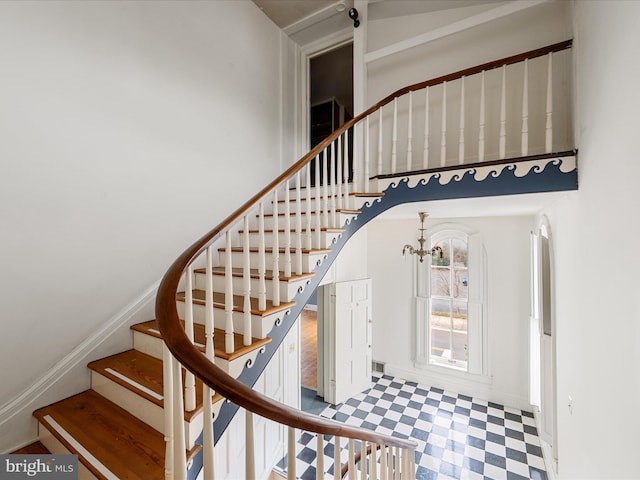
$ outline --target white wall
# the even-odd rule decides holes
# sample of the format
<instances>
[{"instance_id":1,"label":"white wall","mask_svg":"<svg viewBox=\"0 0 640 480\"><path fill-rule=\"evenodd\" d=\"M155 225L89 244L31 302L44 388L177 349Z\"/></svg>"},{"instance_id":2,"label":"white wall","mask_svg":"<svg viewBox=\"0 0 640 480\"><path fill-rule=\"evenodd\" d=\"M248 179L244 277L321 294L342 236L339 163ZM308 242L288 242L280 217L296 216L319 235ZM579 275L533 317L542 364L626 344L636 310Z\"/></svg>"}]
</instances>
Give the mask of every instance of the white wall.
<instances>
[{"instance_id":1,"label":"white wall","mask_svg":"<svg viewBox=\"0 0 640 480\"><path fill-rule=\"evenodd\" d=\"M368 249L369 273L374 285L373 322L373 359L385 362L390 373L462 393L520 408L528 407L528 327L529 305L529 234L533 221L533 217L489 217L442 219L430 219L425 223L428 229L440 223L454 222L481 234L487 255L488 327L490 380L467 378L437 367L414 366L415 352L414 261L415 257L402 258L401 251L406 243L417 244L418 228L417 210L415 220L375 219L368 225Z\"/></svg>"},{"instance_id":2,"label":"white wall","mask_svg":"<svg viewBox=\"0 0 640 480\"><path fill-rule=\"evenodd\" d=\"M282 87L293 83L281 73L292 51L290 41L250 1L182 2L41 1L24 2L0 1L0 162L0 210L2 246L0 277L0 320L3 324L0 339L0 418L5 406L102 326L124 314L127 306L142 306L147 320L153 311L146 303L153 294L153 286L179 253L234 210L294 159L281 158L281 138L293 137L292 118L280 105L292 105L292 93ZM14 445L29 423L30 407L19 425L0 423L0 452ZM66 383L76 390L88 387L88 376L83 367ZM42 401L50 402L74 392L63 386L47 393Z\"/></svg>"},{"instance_id":3,"label":"white wall","mask_svg":"<svg viewBox=\"0 0 640 480\"><path fill-rule=\"evenodd\" d=\"M637 454L640 419L636 413L640 389L640 311L637 300L638 240L640 234L638 180L640 176L637 135L638 126L640 67L635 59L640 48L640 34L636 25L640 14L640 3L632 1L577 1L575 5L576 72L577 86L576 100L580 179L579 192L546 211L551 224L552 246L554 250L555 310L557 325L557 362L559 479L611 479L638 478ZM573 398L572 410L568 406L568 396Z\"/></svg>"}]
</instances>

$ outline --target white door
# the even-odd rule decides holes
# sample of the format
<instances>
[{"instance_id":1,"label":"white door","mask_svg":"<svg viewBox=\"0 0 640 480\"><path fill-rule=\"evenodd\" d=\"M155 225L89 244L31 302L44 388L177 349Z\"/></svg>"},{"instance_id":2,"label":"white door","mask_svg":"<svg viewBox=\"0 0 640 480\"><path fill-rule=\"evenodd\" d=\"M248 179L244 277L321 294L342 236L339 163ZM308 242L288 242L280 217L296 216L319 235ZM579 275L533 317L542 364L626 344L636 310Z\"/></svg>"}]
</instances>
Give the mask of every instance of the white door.
<instances>
[{"instance_id":1,"label":"white door","mask_svg":"<svg viewBox=\"0 0 640 480\"><path fill-rule=\"evenodd\" d=\"M333 404L342 403L351 397L371 387L371 307L372 303L371 288L371 279L358 280L331 284L329 298L324 300L329 303L328 313L327 346L326 364L329 375L325 375L325 400Z\"/></svg>"}]
</instances>

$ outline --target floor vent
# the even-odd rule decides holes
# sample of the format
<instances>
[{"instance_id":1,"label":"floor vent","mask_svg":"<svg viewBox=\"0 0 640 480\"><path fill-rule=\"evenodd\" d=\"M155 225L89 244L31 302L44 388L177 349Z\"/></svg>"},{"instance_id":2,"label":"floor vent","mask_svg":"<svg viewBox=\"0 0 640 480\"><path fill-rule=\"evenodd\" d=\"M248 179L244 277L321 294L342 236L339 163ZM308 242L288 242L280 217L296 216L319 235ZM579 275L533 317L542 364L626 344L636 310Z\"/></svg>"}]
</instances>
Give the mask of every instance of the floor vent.
<instances>
[{"instance_id":1,"label":"floor vent","mask_svg":"<svg viewBox=\"0 0 640 480\"><path fill-rule=\"evenodd\" d=\"M372 368L373 372L381 373L384 374L385 372L385 362L373 361L372 362Z\"/></svg>"}]
</instances>

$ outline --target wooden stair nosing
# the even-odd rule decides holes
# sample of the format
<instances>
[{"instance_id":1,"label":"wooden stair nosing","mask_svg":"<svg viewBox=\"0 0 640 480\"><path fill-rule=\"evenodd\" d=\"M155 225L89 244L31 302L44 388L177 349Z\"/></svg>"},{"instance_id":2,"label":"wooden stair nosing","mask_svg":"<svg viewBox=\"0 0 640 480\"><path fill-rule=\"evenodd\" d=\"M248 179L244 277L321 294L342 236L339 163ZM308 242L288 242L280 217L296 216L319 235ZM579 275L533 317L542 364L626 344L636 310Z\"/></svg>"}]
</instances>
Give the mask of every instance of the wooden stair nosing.
<instances>
[{"instance_id":1,"label":"wooden stair nosing","mask_svg":"<svg viewBox=\"0 0 640 480\"><path fill-rule=\"evenodd\" d=\"M303 248L301 251L303 255L318 254L327 253L331 252L331 249L310 249ZM232 247L231 251L235 253L240 253L244 252L243 247ZM250 253L258 253L259 249L256 247L252 247L249 249ZM271 247L265 247L265 253L273 253L273 248ZM226 251L226 247L221 247L217 249L220 254ZM297 251L297 249L292 247L290 250L291 254L295 254ZM285 254L285 248L279 248L279 253Z\"/></svg>"},{"instance_id":2,"label":"wooden stair nosing","mask_svg":"<svg viewBox=\"0 0 640 480\"><path fill-rule=\"evenodd\" d=\"M313 277L315 275L313 272L309 272L301 274L293 274L289 277L285 276L284 271L280 271L279 277L279 281L288 283ZM232 276L238 278L244 276L244 271L242 267L234 267L232 270ZM218 266L213 268L213 275L225 275L225 267ZM259 279L259 273L258 269L250 269L250 277L253 279ZM265 270L265 280L273 280L273 270ZM202 274L206 273L206 268L199 268L194 270L195 273Z\"/></svg>"},{"instance_id":3,"label":"wooden stair nosing","mask_svg":"<svg viewBox=\"0 0 640 480\"><path fill-rule=\"evenodd\" d=\"M88 390L37 410L33 413L39 422L47 428L55 438L71 452L78 454L80 460L97 478L105 478L105 472L101 473L101 467L91 460L91 456L118 478L160 480L164 478L164 459L165 447L164 436L137 418L92 390ZM75 446L75 441L86 451L81 451ZM67 433L60 432L59 427Z\"/></svg>"},{"instance_id":4,"label":"wooden stair nosing","mask_svg":"<svg viewBox=\"0 0 640 480\"><path fill-rule=\"evenodd\" d=\"M36 441L32 443L14 451L10 454L23 455L31 455L35 454L42 455L49 455L52 453L40 441Z\"/></svg>"},{"instance_id":5,"label":"wooden stair nosing","mask_svg":"<svg viewBox=\"0 0 640 480\"><path fill-rule=\"evenodd\" d=\"M88 368L94 371L164 409L164 398L157 398L164 396L163 383L163 366L161 360L133 349L88 363ZM196 406L194 410L184 412L184 420L190 422L192 418L203 410L202 382L196 378ZM213 405L222 399L221 395L215 394L212 398ZM126 377L136 383L130 383L123 379L119 375ZM156 395L148 393L144 389L148 389ZM140 385L143 389L138 388L135 384ZM183 373L183 386L184 384L184 371Z\"/></svg>"},{"instance_id":6,"label":"wooden stair nosing","mask_svg":"<svg viewBox=\"0 0 640 480\"><path fill-rule=\"evenodd\" d=\"M354 214L358 214L362 212L358 209L347 209L344 208L340 209L335 209L336 213ZM273 213L266 213L265 212L264 217L273 217ZM280 212L279 211L278 216L285 216L287 212ZM317 215L317 211L311 211L310 214L313 215ZM301 212L300 211L301 215L306 215L306 212ZM295 212L290 212L291 216L295 215ZM260 215L256 215L257 218Z\"/></svg>"},{"instance_id":7,"label":"wooden stair nosing","mask_svg":"<svg viewBox=\"0 0 640 480\"><path fill-rule=\"evenodd\" d=\"M340 227L321 227L320 230L321 232L336 233L341 233L345 231L345 229ZM259 233L259 229L250 229L249 232L251 234L255 234ZM265 229L264 232L266 234L272 234L274 229ZM278 232L280 233L284 233L286 229L279 229ZM294 228L290 229L290 233L295 233L295 229ZM300 231L306 233L308 229L304 228ZM244 230L239 230L238 233L240 234L244 234ZM317 231L312 227L311 232L314 233Z\"/></svg>"},{"instance_id":8,"label":"wooden stair nosing","mask_svg":"<svg viewBox=\"0 0 640 480\"><path fill-rule=\"evenodd\" d=\"M231 353L226 353L225 348L225 330L214 328L214 344L215 356L224 360L231 361L250 352L260 348L271 341L271 338L260 339L253 337L251 345L247 346L243 345L243 335L239 333L234 333L234 342L235 350ZM161 335L157 328L157 322L156 319L134 325L131 328L136 331L161 339ZM194 341L199 349L204 353L206 344L205 331L205 326L198 323L194 323Z\"/></svg>"}]
</instances>

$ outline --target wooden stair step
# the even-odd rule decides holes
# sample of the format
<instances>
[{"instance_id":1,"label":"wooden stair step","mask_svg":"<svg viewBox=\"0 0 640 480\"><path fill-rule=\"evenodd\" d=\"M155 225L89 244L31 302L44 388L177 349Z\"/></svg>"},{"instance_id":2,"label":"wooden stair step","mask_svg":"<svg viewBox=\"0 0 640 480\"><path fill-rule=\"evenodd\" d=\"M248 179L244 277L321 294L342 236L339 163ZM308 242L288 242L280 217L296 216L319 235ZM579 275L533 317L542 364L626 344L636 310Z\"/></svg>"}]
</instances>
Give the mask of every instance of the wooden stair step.
<instances>
[{"instance_id":1,"label":"wooden stair step","mask_svg":"<svg viewBox=\"0 0 640 480\"><path fill-rule=\"evenodd\" d=\"M36 441L19 449L15 451L11 452L11 454L18 454L22 455L35 454L52 454L40 441Z\"/></svg>"},{"instance_id":2,"label":"wooden stair step","mask_svg":"<svg viewBox=\"0 0 640 480\"><path fill-rule=\"evenodd\" d=\"M335 228L326 227L322 227L320 230L323 232L334 233L342 233L346 229L337 227ZM255 234L259 233L259 229L250 229L249 232L251 234ZM273 234L273 229L265 229L265 234ZM290 229L290 233L295 233L295 229L294 228ZM300 232L307 232L307 228L303 228ZM283 233L286 231L283 229L279 229L278 232ZM239 230L238 233L243 234L245 230ZM311 232L315 233L316 230L312 228Z\"/></svg>"},{"instance_id":3,"label":"wooden stair step","mask_svg":"<svg viewBox=\"0 0 640 480\"><path fill-rule=\"evenodd\" d=\"M234 333L234 343L235 349L233 353L225 353L225 331L221 329L214 329L214 348L216 357L229 361L233 360L257 349L270 342L272 338L266 338L262 339L252 338L252 344L248 346L243 346L243 336L238 333ZM131 326L131 329L154 337L160 339L162 338L155 319ZM194 344L203 352L205 352L206 339L205 334L205 326L198 323L194 323ZM195 294L196 290L194 290L194 302L195 300ZM183 296L182 301L185 301ZM205 291L198 291L203 293Z\"/></svg>"},{"instance_id":4,"label":"wooden stair step","mask_svg":"<svg viewBox=\"0 0 640 480\"><path fill-rule=\"evenodd\" d=\"M295 302L281 302L279 306L274 306L272 301L267 298L265 311L259 310L259 302L257 298L251 297L251 315L264 316L286 310L295 305ZM220 292L213 292L213 296L214 308L225 309L225 294ZM205 305L205 290L195 289L192 292L194 304ZM233 295L233 312L243 312L244 298L242 295ZM185 292L178 292L176 299L179 301L185 301Z\"/></svg>"},{"instance_id":5,"label":"wooden stair step","mask_svg":"<svg viewBox=\"0 0 640 480\"><path fill-rule=\"evenodd\" d=\"M125 388L134 392L140 396L164 409L163 372L163 362L156 358L136 350L130 350L88 363L88 368L100 374ZM196 408L192 411L185 411L184 419L188 422L203 409L202 382L196 378ZM221 396L217 394L212 397L212 404L222 400ZM184 384L184 370L183 372L183 386Z\"/></svg>"},{"instance_id":6,"label":"wooden stair step","mask_svg":"<svg viewBox=\"0 0 640 480\"><path fill-rule=\"evenodd\" d=\"M283 271L279 271L279 280L282 282L291 282L300 281L314 276L314 273L293 274L289 277L285 276ZM232 277L244 277L244 269L240 267L234 267L232 270ZM213 267L213 274L225 276L225 268L219 266L217 267ZM259 273L258 269L250 269L250 277L254 279L259 279ZM265 270L265 280L273 280L273 270ZM206 272L205 268L194 269L194 273L205 274Z\"/></svg>"},{"instance_id":7,"label":"wooden stair step","mask_svg":"<svg viewBox=\"0 0 640 480\"><path fill-rule=\"evenodd\" d=\"M361 211L357 209L346 209L342 208L344 209L336 209L335 211L338 213L353 214L357 214L361 213ZM264 216L267 217L273 217L273 213L265 213ZM279 211L278 216L284 216L287 214ZM311 211L310 214L313 215L317 215L317 211ZM302 211L300 215L306 215L306 211ZM290 215L295 215L295 212L290 212Z\"/></svg>"},{"instance_id":8,"label":"wooden stair step","mask_svg":"<svg viewBox=\"0 0 640 480\"><path fill-rule=\"evenodd\" d=\"M330 253L332 249L307 249L303 248L301 251L303 255ZM243 253L244 251L243 247L232 247L231 251L235 253ZM252 247L249 249L250 253L258 253L259 249L256 247ZM269 254L273 252L273 248L267 247L264 252ZM222 253L226 251L226 247L222 247L218 249L218 253ZM292 255L296 253L298 249L291 247L290 251ZM285 254L285 248L279 248L279 253Z\"/></svg>"},{"instance_id":9,"label":"wooden stair step","mask_svg":"<svg viewBox=\"0 0 640 480\"><path fill-rule=\"evenodd\" d=\"M120 407L90 389L81 393L35 411L34 415L49 432L72 453L78 455L81 462L96 476L101 479L111 478L151 480L155 479L164 480L164 466L165 444L163 435ZM198 449L193 449L189 453L192 458Z\"/></svg>"}]
</instances>

